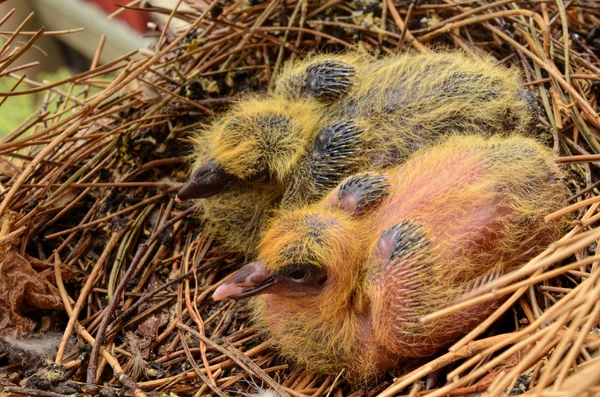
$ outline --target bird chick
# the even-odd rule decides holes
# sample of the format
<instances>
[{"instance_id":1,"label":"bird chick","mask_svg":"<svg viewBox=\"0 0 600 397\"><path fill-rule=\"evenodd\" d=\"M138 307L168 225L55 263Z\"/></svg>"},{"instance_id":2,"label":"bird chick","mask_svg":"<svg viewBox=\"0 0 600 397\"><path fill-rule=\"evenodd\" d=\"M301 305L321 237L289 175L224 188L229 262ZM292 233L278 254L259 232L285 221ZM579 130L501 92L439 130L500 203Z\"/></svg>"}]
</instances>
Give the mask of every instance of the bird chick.
<instances>
[{"instance_id":1,"label":"bird chick","mask_svg":"<svg viewBox=\"0 0 600 397\"><path fill-rule=\"evenodd\" d=\"M225 247L251 256L254 252L261 228L275 208L288 208L315 202L344 178L362 170L379 170L402 163L413 152L446 136L476 134L484 136L505 135L512 132L525 133L531 117L531 109L520 93L518 74L513 71L496 65L489 59L474 59L460 53L408 54L392 56L376 61L363 54L348 53L340 55L320 55L309 60L287 65L277 81L275 92L264 98L243 99L229 112L199 136L195 158L194 173L189 182L177 195L181 199L204 198L197 203L209 231L222 241ZM257 196L267 197L269 201L256 202ZM223 192L227 196L211 197Z\"/></svg>"},{"instance_id":2,"label":"bird chick","mask_svg":"<svg viewBox=\"0 0 600 397\"><path fill-rule=\"evenodd\" d=\"M231 182L282 182L286 180L291 170L307 152L309 145L315 138L324 118L323 107L313 102L296 101L292 102L279 98L248 98L238 103L204 132L196 137L195 172L190 181L177 195L181 198L206 198L224 190Z\"/></svg>"},{"instance_id":3,"label":"bird chick","mask_svg":"<svg viewBox=\"0 0 600 397\"><path fill-rule=\"evenodd\" d=\"M357 174L346 179L318 203L281 212L263 235L257 261L247 264L213 293L214 300L250 298L256 324L268 333L270 340L284 355L315 371L334 374L345 368L348 378L355 381L373 377L409 359L431 355L476 326L496 307L497 302L485 303L451 314L432 322L420 323L419 318L451 304L467 292L528 260L557 238L565 225L562 221L544 222L545 215L564 206L566 202L565 186L555 179L551 152L532 139L521 137L487 139L472 136L452 138L416 153L405 164L380 173L372 172Z\"/></svg>"},{"instance_id":4,"label":"bird chick","mask_svg":"<svg viewBox=\"0 0 600 397\"><path fill-rule=\"evenodd\" d=\"M283 97L294 99L310 96L323 103L328 103L327 111L331 119L338 122L322 129L317 136L313 150L295 167L283 200L286 204L295 203L303 204L316 200L345 177L364 169L378 170L402 163L413 152L446 136L477 134L487 136L517 133L529 135L535 100L529 92L521 89L516 71L497 66L488 58L474 59L457 52L424 55L412 54L393 56L374 61L361 54L348 53L334 57L322 55L306 61L289 64L277 81L276 91ZM320 96L314 92L335 92L336 102L326 102L330 96ZM345 131L335 131L340 122L345 122ZM345 138L342 144L335 144L341 137Z\"/></svg>"},{"instance_id":5,"label":"bird chick","mask_svg":"<svg viewBox=\"0 0 600 397\"><path fill-rule=\"evenodd\" d=\"M275 209L279 207L293 169L309 151L320 126L325 122L324 107L313 101L291 101L270 97L266 98L248 98L238 103L203 133L195 136L194 166L195 171L189 181L178 193L178 198L182 200L196 198L195 204L207 230L229 250L250 256L257 246L260 234Z\"/></svg>"}]
</instances>

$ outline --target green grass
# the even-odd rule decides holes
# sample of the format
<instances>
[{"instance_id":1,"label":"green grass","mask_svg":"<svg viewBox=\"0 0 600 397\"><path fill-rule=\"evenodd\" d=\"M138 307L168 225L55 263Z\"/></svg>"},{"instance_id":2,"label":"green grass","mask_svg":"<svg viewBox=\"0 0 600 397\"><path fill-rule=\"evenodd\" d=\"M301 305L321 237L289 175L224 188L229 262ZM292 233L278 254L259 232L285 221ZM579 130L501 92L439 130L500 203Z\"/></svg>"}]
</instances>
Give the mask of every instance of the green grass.
<instances>
[{"instance_id":1,"label":"green grass","mask_svg":"<svg viewBox=\"0 0 600 397\"><path fill-rule=\"evenodd\" d=\"M44 99L45 93L37 94L21 95L8 97L0 107L0 137L3 137L12 131L21 123L39 109ZM50 82L56 82L68 78L71 74L65 69L61 69L54 74L42 74L35 79L38 81L46 80ZM2 77L0 80L0 92L8 92L13 88L18 80L8 77ZM21 91L31 88L28 84L22 82L14 91ZM56 95L52 95L53 100L48 106L48 111L53 111L56 106ZM68 85L57 87L64 91L68 91Z\"/></svg>"}]
</instances>

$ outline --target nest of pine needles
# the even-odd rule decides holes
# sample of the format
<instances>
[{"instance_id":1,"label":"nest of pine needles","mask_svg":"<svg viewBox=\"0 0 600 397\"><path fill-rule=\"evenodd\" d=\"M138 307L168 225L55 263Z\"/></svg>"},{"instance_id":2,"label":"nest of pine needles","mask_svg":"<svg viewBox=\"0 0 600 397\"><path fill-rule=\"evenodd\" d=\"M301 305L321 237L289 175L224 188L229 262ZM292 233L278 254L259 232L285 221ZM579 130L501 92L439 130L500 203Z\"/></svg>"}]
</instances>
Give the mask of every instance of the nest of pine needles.
<instances>
[{"instance_id":1,"label":"nest of pine needles","mask_svg":"<svg viewBox=\"0 0 600 397\"><path fill-rule=\"evenodd\" d=\"M100 394L111 395L241 395L262 388L289 396L457 396L478 395L585 396L600 395L600 272L598 246L600 139L600 3L578 0L505 0L345 1L266 0L224 1L200 9L196 1L185 11L139 8L188 21L188 28L179 32L159 25L157 48L140 50L100 66L95 59L89 71L52 85L22 78L27 65L16 67L12 64L47 31L26 35L27 21L15 32L4 32L9 41L0 50L0 77L15 81L12 91L0 93L0 105L11 95L45 95L42 107L0 141L0 379L0 393L42 396ZM191 149L190 133L248 91L265 91L284 61L315 51L339 51L360 46L375 55L408 51L429 52L436 48L459 48L469 54L492 54L499 63L521 68L525 86L537 96L540 109L538 125L552 135L559 162L569 163L570 205L548 218L571 215L572 227L565 236L518 270L490 283L483 292L461 306L505 296L505 303L477 328L437 356L413 364L364 387L351 386L338 377L313 374L280 359L251 324L244 302L213 302L209 295L240 264L235 255L222 251L193 216L189 204L175 202L175 193L187 177L186 157ZM442 375L425 391L424 379L440 370ZM461 309L455 305L428 317L430 322L444 312Z\"/></svg>"}]
</instances>

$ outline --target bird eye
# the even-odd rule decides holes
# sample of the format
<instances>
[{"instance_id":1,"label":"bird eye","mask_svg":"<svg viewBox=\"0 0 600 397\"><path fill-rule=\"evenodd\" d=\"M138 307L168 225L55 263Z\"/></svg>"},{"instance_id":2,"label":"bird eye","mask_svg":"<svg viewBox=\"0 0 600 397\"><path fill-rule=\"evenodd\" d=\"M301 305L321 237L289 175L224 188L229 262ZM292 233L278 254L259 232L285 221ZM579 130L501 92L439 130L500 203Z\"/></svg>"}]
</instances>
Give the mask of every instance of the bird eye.
<instances>
[{"instance_id":1,"label":"bird eye","mask_svg":"<svg viewBox=\"0 0 600 397\"><path fill-rule=\"evenodd\" d=\"M289 278L293 281L297 282L301 282L305 280L307 278L308 274L309 273L305 270L307 269L298 268L293 270L289 273Z\"/></svg>"},{"instance_id":2,"label":"bird eye","mask_svg":"<svg viewBox=\"0 0 600 397\"><path fill-rule=\"evenodd\" d=\"M305 286L314 286L316 287L321 285L327 280L326 274L323 269L321 269L311 264L293 264L285 267L280 273L281 277L293 283Z\"/></svg>"},{"instance_id":3,"label":"bird eye","mask_svg":"<svg viewBox=\"0 0 600 397\"><path fill-rule=\"evenodd\" d=\"M262 183L263 182L269 182L271 179L270 175L268 171L268 170L265 169L261 171L256 173L248 178L249 181L254 182ZM256 163L260 163L263 162L263 158L259 158Z\"/></svg>"}]
</instances>

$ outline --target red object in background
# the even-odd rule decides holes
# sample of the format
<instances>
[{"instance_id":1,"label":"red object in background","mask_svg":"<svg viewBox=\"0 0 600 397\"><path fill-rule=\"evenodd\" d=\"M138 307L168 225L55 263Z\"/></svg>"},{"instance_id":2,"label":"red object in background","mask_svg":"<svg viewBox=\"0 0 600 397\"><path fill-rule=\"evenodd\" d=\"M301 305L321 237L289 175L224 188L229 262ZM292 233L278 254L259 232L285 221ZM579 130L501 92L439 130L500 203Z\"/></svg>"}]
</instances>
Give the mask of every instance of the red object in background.
<instances>
[{"instance_id":1,"label":"red object in background","mask_svg":"<svg viewBox=\"0 0 600 397\"><path fill-rule=\"evenodd\" d=\"M147 23L149 20L148 13L131 10L125 10L118 15L117 18L123 21L136 30L142 33L147 32ZM88 0L88 1L97 5L109 14L110 14L119 9L118 5L125 5L131 1L127 0Z\"/></svg>"}]
</instances>

